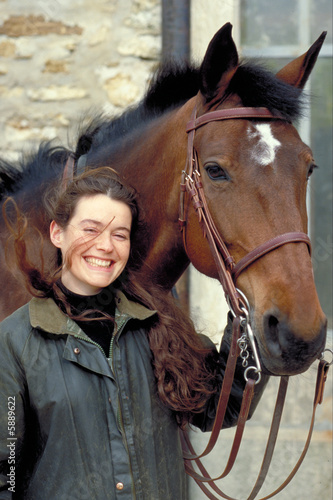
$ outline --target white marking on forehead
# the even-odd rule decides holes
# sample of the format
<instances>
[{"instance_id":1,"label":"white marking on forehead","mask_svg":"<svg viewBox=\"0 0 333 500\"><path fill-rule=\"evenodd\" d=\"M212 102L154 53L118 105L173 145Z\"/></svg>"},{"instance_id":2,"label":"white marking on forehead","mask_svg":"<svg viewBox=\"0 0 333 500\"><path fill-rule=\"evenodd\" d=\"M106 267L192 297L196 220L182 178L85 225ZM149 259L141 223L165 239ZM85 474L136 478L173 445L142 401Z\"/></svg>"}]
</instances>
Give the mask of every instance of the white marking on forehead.
<instances>
[{"instance_id":1,"label":"white marking on forehead","mask_svg":"<svg viewBox=\"0 0 333 500\"><path fill-rule=\"evenodd\" d=\"M275 156L276 149L282 144L276 139L275 139L272 133L270 124L259 124L248 127L248 136L251 140L257 138L258 142L253 149L251 155L253 160L260 164L262 166L266 166L273 163ZM252 131L254 127L255 131Z\"/></svg>"}]
</instances>

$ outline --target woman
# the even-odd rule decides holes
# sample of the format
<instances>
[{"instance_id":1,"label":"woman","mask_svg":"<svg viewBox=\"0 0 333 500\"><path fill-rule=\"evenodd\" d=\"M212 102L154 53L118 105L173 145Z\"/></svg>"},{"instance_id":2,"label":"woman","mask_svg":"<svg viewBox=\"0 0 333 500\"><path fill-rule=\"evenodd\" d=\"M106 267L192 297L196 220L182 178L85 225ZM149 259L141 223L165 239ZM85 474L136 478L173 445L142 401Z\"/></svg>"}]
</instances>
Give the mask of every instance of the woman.
<instances>
[{"instance_id":1,"label":"woman","mask_svg":"<svg viewBox=\"0 0 333 500\"><path fill-rule=\"evenodd\" d=\"M179 426L191 423L205 430L211 427L228 351L228 332L225 336L219 355L209 340L196 334L190 321L164 292L157 289L143 290L138 283L134 251L130 243L140 228L136 195L111 168L99 168L83 174L68 185L64 192L60 187L44 199L50 223L50 240L58 250L60 267L48 274L35 268L28 259L25 243L25 220L15 235L17 264L25 275L32 300L0 324L1 470L0 499L17 498L27 500L100 500L111 499L181 500L186 498L186 482L179 438ZM241 369L229 402L224 426L233 425L237 419L244 385Z\"/></svg>"}]
</instances>

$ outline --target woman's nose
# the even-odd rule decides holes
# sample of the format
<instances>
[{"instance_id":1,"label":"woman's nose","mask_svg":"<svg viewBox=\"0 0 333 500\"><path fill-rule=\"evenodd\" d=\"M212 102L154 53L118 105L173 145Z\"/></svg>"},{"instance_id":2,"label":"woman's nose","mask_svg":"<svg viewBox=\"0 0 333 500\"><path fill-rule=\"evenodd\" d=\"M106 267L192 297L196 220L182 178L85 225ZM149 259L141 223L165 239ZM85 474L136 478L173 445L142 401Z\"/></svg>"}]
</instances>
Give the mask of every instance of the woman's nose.
<instances>
[{"instance_id":1,"label":"woman's nose","mask_svg":"<svg viewBox=\"0 0 333 500\"><path fill-rule=\"evenodd\" d=\"M96 242L96 246L97 248L106 252L110 252L113 250L114 246L112 240L111 235L103 232L97 237Z\"/></svg>"}]
</instances>

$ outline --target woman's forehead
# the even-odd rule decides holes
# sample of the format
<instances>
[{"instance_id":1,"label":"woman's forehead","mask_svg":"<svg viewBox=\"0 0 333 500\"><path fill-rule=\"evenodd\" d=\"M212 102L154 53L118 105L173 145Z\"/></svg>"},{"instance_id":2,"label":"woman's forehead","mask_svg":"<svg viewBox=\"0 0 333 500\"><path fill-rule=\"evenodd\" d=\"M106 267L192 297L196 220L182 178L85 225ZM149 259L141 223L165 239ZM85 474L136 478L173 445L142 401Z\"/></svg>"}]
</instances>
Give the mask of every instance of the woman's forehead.
<instances>
[{"instance_id":1,"label":"woman's forehead","mask_svg":"<svg viewBox=\"0 0 333 500\"><path fill-rule=\"evenodd\" d=\"M104 194L95 194L97 195L82 196L77 203L71 219L76 222L87 221L93 222L97 224L105 224L110 223L111 220L121 220L130 222L131 224L132 216L130 208L124 201L115 200Z\"/></svg>"}]
</instances>

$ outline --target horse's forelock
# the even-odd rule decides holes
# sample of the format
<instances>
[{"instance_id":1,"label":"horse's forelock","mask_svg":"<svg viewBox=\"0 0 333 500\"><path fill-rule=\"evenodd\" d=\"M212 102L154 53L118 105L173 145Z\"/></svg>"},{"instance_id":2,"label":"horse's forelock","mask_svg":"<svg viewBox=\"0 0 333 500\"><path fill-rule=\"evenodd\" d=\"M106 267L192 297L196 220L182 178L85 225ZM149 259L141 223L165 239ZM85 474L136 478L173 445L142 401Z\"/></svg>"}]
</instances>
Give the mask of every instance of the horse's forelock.
<instances>
[{"instance_id":1,"label":"horse's forelock","mask_svg":"<svg viewBox=\"0 0 333 500\"><path fill-rule=\"evenodd\" d=\"M267 107L272 113L276 112L291 121L296 119L301 116L304 106L305 100L301 90L285 83L277 78L273 73L261 65L247 62L240 65L232 79L228 88L228 94L236 94L241 98L242 102L245 107Z\"/></svg>"}]
</instances>

